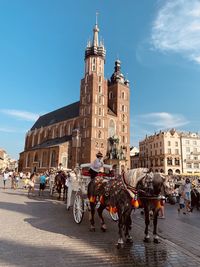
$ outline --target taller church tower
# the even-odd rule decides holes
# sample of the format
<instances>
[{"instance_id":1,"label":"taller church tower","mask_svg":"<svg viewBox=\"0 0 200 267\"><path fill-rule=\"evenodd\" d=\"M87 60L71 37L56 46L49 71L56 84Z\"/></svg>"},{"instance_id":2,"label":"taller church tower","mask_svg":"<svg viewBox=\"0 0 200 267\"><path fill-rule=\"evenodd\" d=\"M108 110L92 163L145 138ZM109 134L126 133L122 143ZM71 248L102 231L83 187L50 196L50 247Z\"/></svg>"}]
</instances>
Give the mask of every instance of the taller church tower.
<instances>
[{"instance_id":1,"label":"taller church tower","mask_svg":"<svg viewBox=\"0 0 200 267\"><path fill-rule=\"evenodd\" d=\"M84 77L81 81L80 96L80 116L82 128L81 133L81 162L91 162L95 158L95 154L100 150L106 156L107 148L107 131L105 130L107 126L106 117L107 112L108 92L107 82L104 77L104 71L105 57L106 51L104 45L102 41L99 42L99 30L97 21L93 30L93 38L92 42L88 42L85 52L85 70Z\"/></svg>"},{"instance_id":2,"label":"taller church tower","mask_svg":"<svg viewBox=\"0 0 200 267\"><path fill-rule=\"evenodd\" d=\"M129 82L126 80L121 72L121 63L118 59L115 63L114 72L110 80L106 80L104 76L104 68L106 51L103 42L99 41L99 28L97 22L96 23L93 32L93 40L88 42L85 52L85 68L84 77L81 81L80 94L80 112L79 116L80 126L80 136L78 162L87 163L95 159L95 155L100 150L106 159L106 162L113 165L117 166L120 170L129 168L130 164L130 122L129 118L130 110L129 104L130 98Z\"/></svg>"}]
</instances>

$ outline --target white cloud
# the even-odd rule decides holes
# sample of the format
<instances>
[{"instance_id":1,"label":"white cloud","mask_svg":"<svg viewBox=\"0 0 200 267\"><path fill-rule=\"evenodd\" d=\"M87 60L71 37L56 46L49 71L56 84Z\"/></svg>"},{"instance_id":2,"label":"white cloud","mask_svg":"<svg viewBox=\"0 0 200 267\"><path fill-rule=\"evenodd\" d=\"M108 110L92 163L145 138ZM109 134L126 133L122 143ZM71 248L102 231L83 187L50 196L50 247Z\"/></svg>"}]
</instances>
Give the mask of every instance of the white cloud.
<instances>
[{"instance_id":1,"label":"white cloud","mask_svg":"<svg viewBox=\"0 0 200 267\"><path fill-rule=\"evenodd\" d=\"M159 113L151 113L138 116L144 121L140 121L144 124L148 124L153 126L157 128L157 130L165 129L170 128L174 128L183 126L189 123L182 115L178 114L171 114L166 112L163 112Z\"/></svg>"},{"instance_id":2,"label":"white cloud","mask_svg":"<svg viewBox=\"0 0 200 267\"><path fill-rule=\"evenodd\" d=\"M20 119L22 119L28 121L36 121L38 119L39 115L34 113L32 113L25 111L10 109L1 109L0 112L5 114L8 115L19 118Z\"/></svg>"},{"instance_id":3,"label":"white cloud","mask_svg":"<svg viewBox=\"0 0 200 267\"><path fill-rule=\"evenodd\" d=\"M169 51L173 52L178 53L191 60L196 62L196 63L200 64L200 0L169 0L167 1L163 1L164 3L160 9L156 18L153 24L151 40L154 47L159 50L164 52Z\"/></svg>"},{"instance_id":4,"label":"white cloud","mask_svg":"<svg viewBox=\"0 0 200 267\"><path fill-rule=\"evenodd\" d=\"M12 133L17 132L13 129L9 128L0 127L0 132L8 133Z\"/></svg>"}]
</instances>

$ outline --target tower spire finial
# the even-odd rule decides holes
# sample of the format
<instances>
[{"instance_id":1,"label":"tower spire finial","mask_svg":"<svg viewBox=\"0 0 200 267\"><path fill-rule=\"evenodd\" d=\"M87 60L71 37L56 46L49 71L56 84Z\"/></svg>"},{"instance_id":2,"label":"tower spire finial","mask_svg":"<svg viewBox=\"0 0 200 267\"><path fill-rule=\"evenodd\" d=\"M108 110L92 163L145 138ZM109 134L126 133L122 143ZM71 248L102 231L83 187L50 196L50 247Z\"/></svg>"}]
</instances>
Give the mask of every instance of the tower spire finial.
<instances>
[{"instance_id":1,"label":"tower spire finial","mask_svg":"<svg viewBox=\"0 0 200 267\"><path fill-rule=\"evenodd\" d=\"M96 13L96 25L98 25L98 17L99 13L97 11Z\"/></svg>"}]
</instances>

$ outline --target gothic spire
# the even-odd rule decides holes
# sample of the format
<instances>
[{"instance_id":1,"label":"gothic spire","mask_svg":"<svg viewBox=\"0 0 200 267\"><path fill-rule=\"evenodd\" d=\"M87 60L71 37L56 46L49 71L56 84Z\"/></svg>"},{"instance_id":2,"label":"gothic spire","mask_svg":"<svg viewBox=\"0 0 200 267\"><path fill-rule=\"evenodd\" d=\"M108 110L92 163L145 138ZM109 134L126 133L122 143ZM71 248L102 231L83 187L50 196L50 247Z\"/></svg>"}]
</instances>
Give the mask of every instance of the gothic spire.
<instances>
[{"instance_id":1,"label":"gothic spire","mask_svg":"<svg viewBox=\"0 0 200 267\"><path fill-rule=\"evenodd\" d=\"M85 51L85 58L86 58L93 55L103 57L101 58L105 58L106 51L104 47L104 45L102 41L101 40L99 45L99 39L98 34L99 32L98 21L97 19L98 13L96 13L96 22L93 31L93 40L90 44L90 42L88 42L87 47Z\"/></svg>"},{"instance_id":2,"label":"gothic spire","mask_svg":"<svg viewBox=\"0 0 200 267\"><path fill-rule=\"evenodd\" d=\"M98 12L96 12L96 22L95 26L93 30L93 45L94 47L98 47L99 46L98 35L99 30L98 25Z\"/></svg>"}]
</instances>

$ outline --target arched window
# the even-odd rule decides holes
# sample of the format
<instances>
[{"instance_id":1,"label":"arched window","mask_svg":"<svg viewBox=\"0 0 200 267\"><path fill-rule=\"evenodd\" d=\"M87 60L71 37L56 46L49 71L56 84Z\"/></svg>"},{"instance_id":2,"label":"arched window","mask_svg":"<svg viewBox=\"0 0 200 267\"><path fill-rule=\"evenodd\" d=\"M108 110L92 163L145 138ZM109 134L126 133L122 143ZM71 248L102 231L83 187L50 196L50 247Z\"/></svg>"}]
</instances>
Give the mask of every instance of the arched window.
<instances>
[{"instance_id":1,"label":"arched window","mask_svg":"<svg viewBox=\"0 0 200 267\"><path fill-rule=\"evenodd\" d=\"M45 150L42 155L42 167L47 167L47 153Z\"/></svg>"},{"instance_id":2,"label":"arched window","mask_svg":"<svg viewBox=\"0 0 200 267\"><path fill-rule=\"evenodd\" d=\"M102 137L102 132L100 130L98 133L98 138L101 139Z\"/></svg>"},{"instance_id":3,"label":"arched window","mask_svg":"<svg viewBox=\"0 0 200 267\"><path fill-rule=\"evenodd\" d=\"M116 131L115 129L116 129L114 120L112 118L109 123L109 127L108 131L109 137L111 137L115 135Z\"/></svg>"},{"instance_id":4,"label":"arched window","mask_svg":"<svg viewBox=\"0 0 200 267\"><path fill-rule=\"evenodd\" d=\"M122 92L122 99L125 99L125 92Z\"/></svg>"},{"instance_id":5,"label":"arched window","mask_svg":"<svg viewBox=\"0 0 200 267\"><path fill-rule=\"evenodd\" d=\"M38 153L36 152L34 156L34 162L38 162Z\"/></svg>"},{"instance_id":6,"label":"arched window","mask_svg":"<svg viewBox=\"0 0 200 267\"><path fill-rule=\"evenodd\" d=\"M56 167L56 152L53 150L51 154L51 167Z\"/></svg>"},{"instance_id":7,"label":"arched window","mask_svg":"<svg viewBox=\"0 0 200 267\"><path fill-rule=\"evenodd\" d=\"M71 135L71 124L69 124L68 127L68 135Z\"/></svg>"},{"instance_id":8,"label":"arched window","mask_svg":"<svg viewBox=\"0 0 200 267\"><path fill-rule=\"evenodd\" d=\"M113 97L113 92L109 92L109 99L112 99Z\"/></svg>"},{"instance_id":9,"label":"arched window","mask_svg":"<svg viewBox=\"0 0 200 267\"><path fill-rule=\"evenodd\" d=\"M30 154L28 153L26 160L26 167L30 167Z\"/></svg>"},{"instance_id":10,"label":"arched window","mask_svg":"<svg viewBox=\"0 0 200 267\"><path fill-rule=\"evenodd\" d=\"M61 124L60 128L60 131L59 136L62 137L63 135L63 126Z\"/></svg>"}]
</instances>

